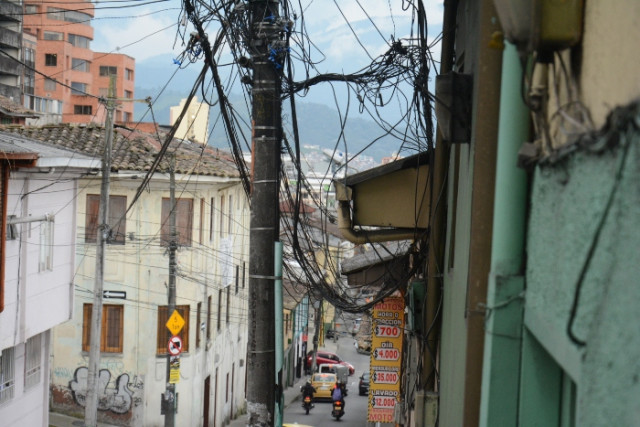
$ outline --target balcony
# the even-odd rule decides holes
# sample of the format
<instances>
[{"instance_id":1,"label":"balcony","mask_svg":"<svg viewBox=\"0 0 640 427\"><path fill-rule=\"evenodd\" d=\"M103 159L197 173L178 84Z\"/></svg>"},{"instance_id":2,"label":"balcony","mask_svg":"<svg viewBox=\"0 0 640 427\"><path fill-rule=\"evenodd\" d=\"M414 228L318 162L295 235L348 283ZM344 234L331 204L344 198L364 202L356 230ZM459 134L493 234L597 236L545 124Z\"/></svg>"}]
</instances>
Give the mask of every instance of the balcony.
<instances>
[{"instance_id":1,"label":"balcony","mask_svg":"<svg viewBox=\"0 0 640 427\"><path fill-rule=\"evenodd\" d=\"M22 4L18 4L8 1L4 1L0 3L0 21L7 22L21 22L23 10L22 9Z\"/></svg>"},{"instance_id":2,"label":"balcony","mask_svg":"<svg viewBox=\"0 0 640 427\"><path fill-rule=\"evenodd\" d=\"M21 45L21 40L20 33L4 27L0 27L0 46L12 48L16 49L20 49Z\"/></svg>"}]
</instances>

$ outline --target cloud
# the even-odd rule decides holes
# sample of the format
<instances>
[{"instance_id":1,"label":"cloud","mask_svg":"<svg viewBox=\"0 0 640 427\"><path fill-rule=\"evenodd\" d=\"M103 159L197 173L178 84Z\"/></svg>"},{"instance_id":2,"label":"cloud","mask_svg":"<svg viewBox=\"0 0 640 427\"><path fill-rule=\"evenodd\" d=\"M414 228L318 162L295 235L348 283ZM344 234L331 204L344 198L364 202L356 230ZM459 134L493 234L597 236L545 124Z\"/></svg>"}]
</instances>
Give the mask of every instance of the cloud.
<instances>
[{"instance_id":1,"label":"cloud","mask_svg":"<svg viewBox=\"0 0 640 427\"><path fill-rule=\"evenodd\" d=\"M174 57L181 49L179 38L176 44L176 49L173 48L178 26L178 17L179 9L172 8L161 13L155 13L150 10L136 9L132 18L122 17L115 19L109 19L114 14L110 11L96 11L96 18L93 22L94 30L94 39L92 46L93 51L122 53L133 57L138 61L142 61L148 58L162 54Z\"/></svg>"}]
</instances>

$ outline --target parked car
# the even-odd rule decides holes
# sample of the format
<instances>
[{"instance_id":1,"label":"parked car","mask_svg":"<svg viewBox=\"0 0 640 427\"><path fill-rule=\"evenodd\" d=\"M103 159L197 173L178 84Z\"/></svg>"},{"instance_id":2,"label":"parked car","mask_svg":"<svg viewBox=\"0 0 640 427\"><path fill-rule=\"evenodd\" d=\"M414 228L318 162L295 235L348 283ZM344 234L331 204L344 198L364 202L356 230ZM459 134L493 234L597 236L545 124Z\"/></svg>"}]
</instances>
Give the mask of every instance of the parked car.
<instances>
[{"instance_id":1,"label":"parked car","mask_svg":"<svg viewBox=\"0 0 640 427\"><path fill-rule=\"evenodd\" d=\"M360 376L359 385L359 395L367 395L369 391L370 376L370 372L365 372Z\"/></svg>"},{"instance_id":2,"label":"parked car","mask_svg":"<svg viewBox=\"0 0 640 427\"><path fill-rule=\"evenodd\" d=\"M335 330L331 329L328 329L325 334L325 337L328 339L338 338L339 336L339 332Z\"/></svg>"},{"instance_id":3,"label":"parked car","mask_svg":"<svg viewBox=\"0 0 640 427\"><path fill-rule=\"evenodd\" d=\"M366 354L370 353L371 349L371 339L369 338L360 338L357 343L357 352L360 353Z\"/></svg>"},{"instance_id":4,"label":"parked car","mask_svg":"<svg viewBox=\"0 0 640 427\"><path fill-rule=\"evenodd\" d=\"M316 390L313 395L314 399L331 399L332 390L336 383L337 379L336 375L331 373L314 373L311 378L311 384Z\"/></svg>"},{"instance_id":5,"label":"parked car","mask_svg":"<svg viewBox=\"0 0 640 427\"><path fill-rule=\"evenodd\" d=\"M345 366L349 369L349 375L353 375L355 372L355 368L351 364L347 362L342 360L339 356L333 353L325 351L318 351L316 358L316 366L319 366L321 364L329 364L336 363ZM313 351L309 351L307 355L307 361L306 361L308 369L312 366L313 358Z\"/></svg>"}]
</instances>

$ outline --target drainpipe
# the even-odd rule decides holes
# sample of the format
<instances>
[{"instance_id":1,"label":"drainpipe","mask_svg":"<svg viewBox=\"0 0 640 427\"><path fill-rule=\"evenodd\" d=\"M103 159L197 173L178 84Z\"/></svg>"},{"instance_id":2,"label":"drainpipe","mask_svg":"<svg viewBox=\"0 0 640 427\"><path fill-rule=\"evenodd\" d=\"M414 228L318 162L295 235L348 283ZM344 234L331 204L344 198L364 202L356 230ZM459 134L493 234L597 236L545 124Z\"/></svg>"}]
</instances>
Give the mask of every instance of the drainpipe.
<instances>
[{"instance_id":1,"label":"drainpipe","mask_svg":"<svg viewBox=\"0 0 640 427\"><path fill-rule=\"evenodd\" d=\"M520 365L520 353L522 336L524 297L524 284L523 267L526 219L527 177L525 171L517 167L518 151L522 143L529 139L529 113L520 96L521 75L523 71L515 46L505 42L506 47L503 56L496 173L491 262L487 299L481 404L479 426L518 425L517 418Z\"/></svg>"}]
</instances>

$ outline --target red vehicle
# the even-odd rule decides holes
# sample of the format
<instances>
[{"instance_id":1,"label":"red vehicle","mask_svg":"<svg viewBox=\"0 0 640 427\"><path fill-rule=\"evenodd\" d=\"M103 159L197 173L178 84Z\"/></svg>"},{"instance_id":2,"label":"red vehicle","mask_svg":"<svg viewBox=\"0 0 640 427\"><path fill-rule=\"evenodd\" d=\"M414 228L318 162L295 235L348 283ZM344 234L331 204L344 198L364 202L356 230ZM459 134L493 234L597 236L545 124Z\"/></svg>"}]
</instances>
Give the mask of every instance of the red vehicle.
<instances>
[{"instance_id":1,"label":"red vehicle","mask_svg":"<svg viewBox=\"0 0 640 427\"><path fill-rule=\"evenodd\" d=\"M349 375L354 375L355 369L351 364L347 362L342 360L339 356L333 353L321 350L317 352L316 361L316 367L323 363L330 364L339 364L344 366L349 369ZM307 355L306 364L308 370L310 370L313 362L313 351L309 351Z\"/></svg>"}]
</instances>

